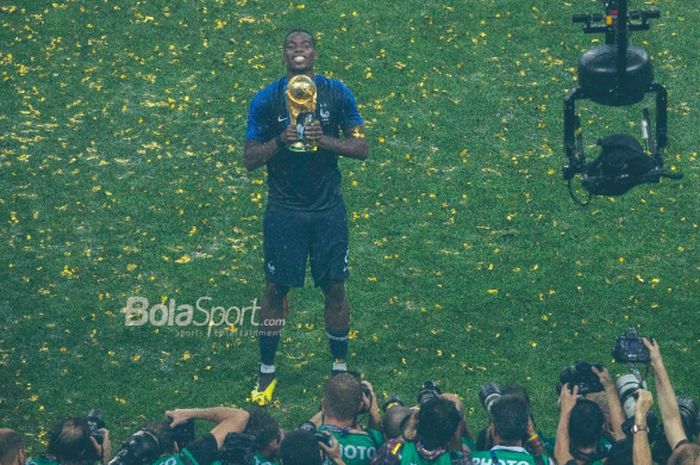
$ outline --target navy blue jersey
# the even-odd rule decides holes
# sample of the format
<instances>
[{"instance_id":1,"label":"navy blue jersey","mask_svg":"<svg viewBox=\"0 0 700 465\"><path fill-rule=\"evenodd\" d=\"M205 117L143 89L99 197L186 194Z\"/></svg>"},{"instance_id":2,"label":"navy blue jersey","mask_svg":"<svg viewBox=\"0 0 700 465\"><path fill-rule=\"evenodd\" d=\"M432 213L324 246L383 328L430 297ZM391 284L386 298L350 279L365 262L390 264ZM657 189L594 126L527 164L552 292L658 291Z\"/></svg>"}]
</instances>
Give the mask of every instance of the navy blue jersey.
<instances>
[{"instance_id":1,"label":"navy blue jersey","mask_svg":"<svg viewBox=\"0 0 700 465\"><path fill-rule=\"evenodd\" d=\"M267 162L268 178L268 203L295 210L320 211L335 207L342 202L341 185L341 177L337 162L338 154L318 148L317 152L299 153L283 149ZM343 130L354 128L363 124L363 120L359 114L354 97L346 86L339 81L316 75L314 79L317 89L317 99L316 118L320 121L324 135L338 138ZM251 102L245 139L265 143L283 132L290 123L286 104L285 93L287 78L284 77L259 91Z\"/></svg>"}]
</instances>

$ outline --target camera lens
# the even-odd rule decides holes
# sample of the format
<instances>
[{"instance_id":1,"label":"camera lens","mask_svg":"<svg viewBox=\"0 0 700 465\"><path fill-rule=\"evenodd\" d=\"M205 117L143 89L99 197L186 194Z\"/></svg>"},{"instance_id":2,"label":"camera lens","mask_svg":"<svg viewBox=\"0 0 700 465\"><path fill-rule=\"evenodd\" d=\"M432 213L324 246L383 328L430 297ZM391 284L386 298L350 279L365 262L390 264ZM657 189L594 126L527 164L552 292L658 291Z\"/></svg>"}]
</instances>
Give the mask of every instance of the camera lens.
<instances>
[{"instance_id":1,"label":"camera lens","mask_svg":"<svg viewBox=\"0 0 700 465\"><path fill-rule=\"evenodd\" d=\"M627 418L633 418L635 414L636 399L635 394L640 387L640 383L637 377L632 372L619 377L615 383L621 403L622 403L625 414Z\"/></svg>"}]
</instances>

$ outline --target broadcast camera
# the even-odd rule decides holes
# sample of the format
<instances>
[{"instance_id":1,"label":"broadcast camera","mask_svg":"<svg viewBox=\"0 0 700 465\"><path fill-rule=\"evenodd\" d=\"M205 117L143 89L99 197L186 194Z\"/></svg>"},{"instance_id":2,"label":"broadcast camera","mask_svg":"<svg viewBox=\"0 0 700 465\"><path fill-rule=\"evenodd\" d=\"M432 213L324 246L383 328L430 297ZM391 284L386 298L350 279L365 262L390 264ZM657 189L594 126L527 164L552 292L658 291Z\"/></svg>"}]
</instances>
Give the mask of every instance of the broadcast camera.
<instances>
[{"instance_id":1,"label":"broadcast camera","mask_svg":"<svg viewBox=\"0 0 700 465\"><path fill-rule=\"evenodd\" d=\"M667 91L664 86L654 80L653 69L648 53L643 48L628 45L628 32L650 29L649 20L661 17L658 10L628 11L628 0L604 0L605 14L576 14L572 16L573 23L583 23L583 33L605 33L605 44L591 48L581 56L578 66L578 86L567 94L564 101L564 148L568 163L563 169L563 177L567 181L570 195L579 205L586 205L593 195L621 195L638 184L659 182L662 177L680 179L682 175L663 170L663 149L668 145L667 128ZM594 162L586 162L582 129L575 106L577 100L587 99L599 105L618 107L632 105L643 101L647 93L655 93L656 121L655 136L650 129L652 122L647 108L643 109L641 129L645 148L631 136L624 134L615 134L598 140L602 152ZM572 180L579 173L582 177L581 184L590 195L585 203L578 199L574 192Z\"/></svg>"}]
</instances>

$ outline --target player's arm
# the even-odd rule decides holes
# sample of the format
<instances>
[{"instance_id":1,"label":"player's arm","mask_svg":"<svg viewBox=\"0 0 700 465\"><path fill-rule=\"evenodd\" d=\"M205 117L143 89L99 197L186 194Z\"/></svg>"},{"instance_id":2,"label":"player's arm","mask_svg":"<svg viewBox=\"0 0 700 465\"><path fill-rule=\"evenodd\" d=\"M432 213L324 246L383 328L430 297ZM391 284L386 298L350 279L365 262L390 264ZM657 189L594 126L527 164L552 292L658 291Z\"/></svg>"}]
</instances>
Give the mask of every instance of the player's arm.
<instances>
[{"instance_id":1,"label":"player's arm","mask_svg":"<svg viewBox=\"0 0 700 465\"><path fill-rule=\"evenodd\" d=\"M264 165L273 157L292 143L298 140L296 129L291 123L282 133L265 142L261 142L251 139L245 141L244 150L244 165L248 171L252 171Z\"/></svg>"}]
</instances>

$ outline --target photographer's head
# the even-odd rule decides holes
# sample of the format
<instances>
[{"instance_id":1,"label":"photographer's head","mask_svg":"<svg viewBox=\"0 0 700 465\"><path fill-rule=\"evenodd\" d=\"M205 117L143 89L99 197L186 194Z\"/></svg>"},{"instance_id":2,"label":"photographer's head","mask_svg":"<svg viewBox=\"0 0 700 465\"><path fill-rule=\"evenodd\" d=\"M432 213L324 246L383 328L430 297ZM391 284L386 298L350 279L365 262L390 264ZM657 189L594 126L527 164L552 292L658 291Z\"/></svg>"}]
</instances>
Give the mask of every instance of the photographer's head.
<instances>
[{"instance_id":1,"label":"photographer's head","mask_svg":"<svg viewBox=\"0 0 700 465\"><path fill-rule=\"evenodd\" d=\"M700 465L700 445L693 443L683 441L677 445L668 461L668 465Z\"/></svg>"},{"instance_id":2,"label":"photographer's head","mask_svg":"<svg viewBox=\"0 0 700 465\"><path fill-rule=\"evenodd\" d=\"M362 385L351 375L346 373L342 373L332 377L326 382L322 402L323 413L325 417L344 422L353 421L362 408L363 401L362 396Z\"/></svg>"},{"instance_id":3,"label":"photographer's head","mask_svg":"<svg viewBox=\"0 0 700 465\"><path fill-rule=\"evenodd\" d=\"M421 405L417 418L417 436L421 443L426 449L431 450L441 447L445 447L455 434L460 423L461 419L454 402L440 397L434 397Z\"/></svg>"},{"instance_id":4,"label":"photographer's head","mask_svg":"<svg viewBox=\"0 0 700 465\"><path fill-rule=\"evenodd\" d=\"M252 435L256 438L254 446L255 452L260 454L267 458L275 457L279 455L280 446L282 439L282 434L277 420L270 414L257 408L250 411L250 416L244 433Z\"/></svg>"},{"instance_id":5,"label":"photographer's head","mask_svg":"<svg viewBox=\"0 0 700 465\"><path fill-rule=\"evenodd\" d=\"M493 429L495 441L497 445L513 446L520 446L527 433L530 410L526 401L520 396L509 394L501 397L495 401L491 408L490 413L491 426Z\"/></svg>"},{"instance_id":6,"label":"photographer's head","mask_svg":"<svg viewBox=\"0 0 700 465\"><path fill-rule=\"evenodd\" d=\"M21 435L13 430L4 428L0 428L0 465L23 465L26 459L25 454L24 443Z\"/></svg>"},{"instance_id":7,"label":"photographer's head","mask_svg":"<svg viewBox=\"0 0 700 465\"><path fill-rule=\"evenodd\" d=\"M311 432L295 430L286 434L281 445L281 459L282 465L321 465L322 461L321 449L317 440Z\"/></svg>"},{"instance_id":8,"label":"photographer's head","mask_svg":"<svg viewBox=\"0 0 700 465\"><path fill-rule=\"evenodd\" d=\"M599 406L593 401L584 399L579 399L572 410L569 421L569 434L571 451L575 458L584 462L592 462L598 459L597 454L597 444L602 435L605 418L603 413Z\"/></svg>"},{"instance_id":9,"label":"photographer's head","mask_svg":"<svg viewBox=\"0 0 700 465\"><path fill-rule=\"evenodd\" d=\"M49 433L48 454L54 457L56 461L62 465L91 465L101 459L100 446L96 444L92 438L88 421L85 417L69 417L58 422Z\"/></svg>"},{"instance_id":10,"label":"photographer's head","mask_svg":"<svg viewBox=\"0 0 700 465\"><path fill-rule=\"evenodd\" d=\"M397 405L387 410L382 417L382 429L386 439L393 439L401 436L408 421L411 415L411 409L401 405Z\"/></svg>"}]
</instances>

